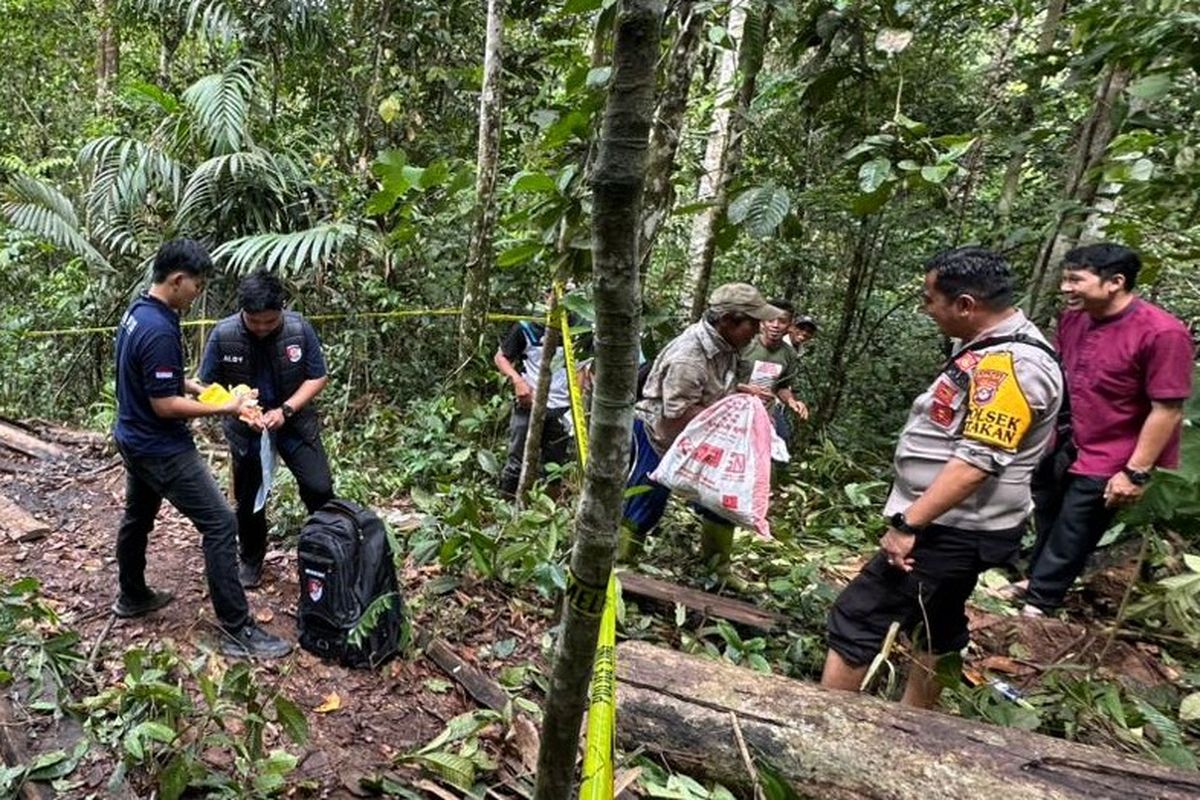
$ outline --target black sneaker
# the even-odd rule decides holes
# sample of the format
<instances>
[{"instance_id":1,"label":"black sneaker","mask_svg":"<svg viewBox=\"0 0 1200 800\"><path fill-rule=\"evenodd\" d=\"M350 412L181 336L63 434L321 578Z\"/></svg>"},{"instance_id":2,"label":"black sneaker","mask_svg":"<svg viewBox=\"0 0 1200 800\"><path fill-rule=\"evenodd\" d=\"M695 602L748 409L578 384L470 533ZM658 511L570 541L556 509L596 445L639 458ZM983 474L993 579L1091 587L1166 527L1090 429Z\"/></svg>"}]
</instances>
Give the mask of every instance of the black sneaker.
<instances>
[{"instance_id":1,"label":"black sneaker","mask_svg":"<svg viewBox=\"0 0 1200 800\"><path fill-rule=\"evenodd\" d=\"M142 616L168 605L173 599L173 593L163 590L148 589L148 594L144 597L132 599L121 593L111 607L114 614L120 618L129 618Z\"/></svg>"},{"instance_id":2,"label":"black sneaker","mask_svg":"<svg viewBox=\"0 0 1200 800\"><path fill-rule=\"evenodd\" d=\"M224 655L236 658L282 658L292 651L291 643L266 631L251 621L236 633L225 631L220 646L220 652Z\"/></svg>"},{"instance_id":3,"label":"black sneaker","mask_svg":"<svg viewBox=\"0 0 1200 800\"><path fill-rule=\"evenodd\" d=\"M243 562L239 563L239 578L243 588L256 588L262 583L263 565L262 561L255 563Z\"/></svg>"}]
</instances>

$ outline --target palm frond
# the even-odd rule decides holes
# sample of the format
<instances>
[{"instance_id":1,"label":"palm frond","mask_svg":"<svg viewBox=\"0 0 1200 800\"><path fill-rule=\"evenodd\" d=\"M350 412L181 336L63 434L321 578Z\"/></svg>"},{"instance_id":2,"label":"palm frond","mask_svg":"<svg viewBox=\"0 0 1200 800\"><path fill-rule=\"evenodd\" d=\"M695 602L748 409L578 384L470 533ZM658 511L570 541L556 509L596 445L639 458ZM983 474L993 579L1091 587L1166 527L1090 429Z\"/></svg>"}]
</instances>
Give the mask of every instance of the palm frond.
<instances>
[{"instance_id":1,"label":"palm frond","mask_svg":"<svg viewBox=\"0 0 1200 800\"><path fill-rule=\"evenodd\" d=\"M213 157L200 164L192 174L183 188L180 202L176 215L176 227L181 230L200 226L222 206L238 196L245 187L251 185L261 185L269 191L275 192L284 182L274 171L272 158L266 151L254 150L246 152L237 152Z\"/></svg>"},{"instance_id":2,"label":"palm frond","mask_svg":"<svg viewBox=\"0 0 1200 800\"><path fill-rule=\"evenodd\" d=\"M190 32L199 32L212 41L226 43L243 38L245 31L229 6L222 0L176 0L186 7L185 29Z\"/></svg>"},{"instance_id":3,"label":"palm frond","mask_svg":"<svg viewBox=\"0 0 1200 800\"><path fill-rule=\"evenodd\" d=\"M85 196L89 226L95 239L111 250L124 253L136 249L136 243L147 230L146 220L156 216L152 210L161 202L173 208L180 202L185 167L159 148L128 137L106 136L89 142L81 150L77 160L82 170L91 172L91 180Z\"/></svg>"},{"instance_id":4,"label":"palm frond","mask_svg":"<svg viewBox=\"0 0 1200 800\"><path fill-rule=\"evenodd\" d=\"M112 272L112 266L91 244L80 229L79 221L71 202L54 187L28 176L18 175L11 179L4 193L4 201L0 209L11 225L83 258L88 264Z\"/></svg>"},{"instance_id":5,"label":"palm frond","mask_svg":"<svg viewBox=\"0 0 1200 800\"><path fill-rule=\"evenodd\" d=\"M361 230L350 224L335 222L326 222L305 230L286 233L267 233L248 236L226 242L218 247L212 255L215 262L226 264L235 274L244 274L259 268L276 271L286 276L295 276L319 264L332 261L370 242L375 235L373 230Z\"/></svg>"},{"instance_id":6,"label":"palm frond","mask_svg":"<svg viewBox=\"0 0 1200 800\"><path fill-rule=\"evenodd\" d=\"M249 60L239 60L230 65L224 72L204 76L183 92L182 99L196 121L195 132L208 152L217 155L233 153L251 146L248 118L250 99L255 87L257 63Z\"/></svg>"}]
</instances>

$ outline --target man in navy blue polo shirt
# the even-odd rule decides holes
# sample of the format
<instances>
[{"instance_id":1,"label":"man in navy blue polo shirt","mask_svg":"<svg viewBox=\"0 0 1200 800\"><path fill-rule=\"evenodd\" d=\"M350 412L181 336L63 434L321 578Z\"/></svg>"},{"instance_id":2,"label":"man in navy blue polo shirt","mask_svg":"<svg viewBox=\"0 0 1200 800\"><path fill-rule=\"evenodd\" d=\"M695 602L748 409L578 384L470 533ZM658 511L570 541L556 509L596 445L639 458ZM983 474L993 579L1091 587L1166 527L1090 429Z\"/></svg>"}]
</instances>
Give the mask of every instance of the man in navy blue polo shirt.
<instances>
[{"instance_id":1,"label":"man in navy blue polo shirt","mask_svg":"<svg viewBox=\"0 0 1200 800\"><path fill-rule=\"evenodd\" d=\"M262 269L243 278L239 288L239 311L217 323L206 347L199 376L204 383L221 382L230 387L245 383L257 390L262 417L249 423L236 417L225 418L223 427L233 460L233 478L241 561L239 574L244 588L254 588L261 583L268 529L263 491L262 436L267 436L294 475L301 499L311 514L334 497L329 463L321 441L315 399L329 382L320 343L311 323L297 312L284 310L284 290L278 278Z\"/></svg>"},{"instance_id":2,"label":"man in navy blue polo shirt","mask_svg":"<svg viewBox=\"0 0 1200 800\"><path fill-rule=\"evenodd\" d=\"M198 295L213 264L204 248L194 240L180 239L163 244L154 258L152 287L133 302L121 321L116 340L118 418L114 435L126 469L125 509L116 544L120 589L112 611L119 617L138 617L167 605L174 598L170 592L151 589L145 581L146 551L155 518L164 498L192 521L201 533L208 587L219 623L224 635L220 650L229 656L281 657L291 651L290 644L258 627L248 609L245 593L238 577L236 519L195 446L186 420L215 415L236 416L247 400L240 397L223 406L210 406L187 395L199 393L200 385L185 378L180 318Z\"/></svg>"}]
</instances>

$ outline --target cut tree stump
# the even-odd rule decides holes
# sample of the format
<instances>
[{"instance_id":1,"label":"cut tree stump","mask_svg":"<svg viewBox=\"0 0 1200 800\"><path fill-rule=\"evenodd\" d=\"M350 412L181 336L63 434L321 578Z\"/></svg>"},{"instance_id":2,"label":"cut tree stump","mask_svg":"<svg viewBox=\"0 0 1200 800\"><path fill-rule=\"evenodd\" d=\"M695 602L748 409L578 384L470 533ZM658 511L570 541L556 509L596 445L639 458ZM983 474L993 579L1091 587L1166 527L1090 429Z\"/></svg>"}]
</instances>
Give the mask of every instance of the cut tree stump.
<instances>
[{"instance_id":1,"label":"cut tree stump","mask_svg":"<svg viewBox=\"0 0 1200 800\"><path fill-rule=\"evenodd\" d=\"M56 445L45 441L20 428L0 420L0 445L32 457L42 459L62 459L68 456L67 451Z\"/></svg>"},{"instance_id":2,"label":"cut tree stump","mask_svg":"<svg viewBox=\"0 0 1200 800\"><path fill-rule=\"evenodd\" d=\"M958 800L962 798L1013 797L1028 800L1101 798L1177 800L1200 798L1200 776L1155 765L1111 751L1017 730L968 721L938 712L919 711L858 694L831 690L637 642L627 642L618 647L618 735L625 750L641 747L685 771L744 789L751 783L737 740L732 712L750 753L774 767L802 796L834 800Z\"/></svg>"},{"instance_id":3,"label":"cut tree stump","mask_svg":"<svg viewBox=\"0 0 1200 800\"><path fill-rule=\"evenodd\" d=\"M709 617L719 618L765 631L778 631L785 627L787 619L783 615L761 609L751 603L723 597L633 572L619 572L618 577L623 594L640 596L669 604L680 603Z\"/></svg>"},{"instance_id":4,"label":"cut tree stump","mask_svg":"<svg viewBox=\"0 0 1200 800\"><path fill-rule=\"evenodd\" d=\"M12 540L18 542L32 542L46 537L50 532L50 527L35 518L19 505L3 495L0 495L0 529Z\"/></svg>"}]
</instances>

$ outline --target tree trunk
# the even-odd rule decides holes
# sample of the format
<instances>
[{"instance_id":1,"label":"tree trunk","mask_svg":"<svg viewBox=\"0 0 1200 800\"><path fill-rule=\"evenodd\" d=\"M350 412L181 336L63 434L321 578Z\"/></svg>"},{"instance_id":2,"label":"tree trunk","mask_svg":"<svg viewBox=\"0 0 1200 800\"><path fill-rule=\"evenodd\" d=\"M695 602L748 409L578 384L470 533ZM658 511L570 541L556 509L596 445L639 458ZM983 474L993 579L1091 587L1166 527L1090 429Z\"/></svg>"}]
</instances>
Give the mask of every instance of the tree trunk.
<instances>
[{"instance_id":1,"label":"tree trunk","mask_svg":"<svg viewBox=\"0 0 1200 800\"><path fill-rule=\"evenodd\" d=\"M1015 142L1007 164L1002 184L1001 195L997 203L998 237L1006 234L1007 224L1018 192L1021 174L1029 145L1025 139L1019 137ZM1035 120L1035 103L1040 92L1044 76L1040 69L1035 69L1029 78L1026 92L1019 101L1016 130L1023 133L1031 128ZM1040 60L1050 53L1055 43L1058 29L1067 0L1050 0L1043 22L1037 47L1037 54Z\"/></svg>"},{"instance_id":2,"label":"tree trunk","mask_svg":"<svg viewBox=\"0 0 1200 800\"><path fill-rule=\"evenodd\" d=\"M646 149L654 106L655 72L660 46L662 0L622 0L613 52L613 69L596 167L591 178L593 193L593 270L595 314L595 377L589 439L594 444L585 467L583 489L576 520L570 571L573 587L568 593L544 714L535 800L565 800L571 796L586 689L596 648L600 619L596 596L602 600L614 561L629 453L636 383L638 340L641 323L637 236Z\"/></svg>"},{"instance_id":3,"label":"tree trunk","mask_svg":"<svg viewBox=\"0 0 1200 800\"><path fill-rule=\"evenodd\" d=\"M543 436L550 388L553 374L553 360L561 344L562 336L557 320L558 299L556 291L552 296L548 317L549 321L543 334L542 360L539 366L538 381L531 407L516 497L517 504L522 504L530 488L539 475L541 464L541 444Z\"/></svg>"},{"instance_id":4,"label":"tree trunk","mask_svg":"<svg viewBox=\"0 0 1200 800\"><path fill-rule=\"evenodd\" d=\"M1106 70L1097 87L1092 111L1082 127L1075 146L1074 159L1063 196L1071 206L1059 213L1051 233L1042 247L1032 273L1027 313L1034 322L1046 323L1052 305L1047 301L1054 293L1058 267L1063 257L1076 243L1084 221L1097 194L1100 177L1098 168L1103 161L1105 151L1120 127L1118 112L1123 94L1132 76L1131 70L1123 66L1113 66Z\"/></svg>"},{"instance_id":5,"label":"tree trunk","mask_svg":"<svg viewBox=\"0 0 1200 800\"><path fill-rule=\"evenodd\" d=\"M641 225L640 268L643 289L655 240L660 229L670 215L675 199L672 177L700 43L706 8L697 9L694 0L683 0L678 7L679 29L669 53L666 69L666 82L656 110L650 141L646 172L646 184Z\"/></svg>"},{"instance_id":6,"label":"tree trunk","mask_svg":"<svg viewBox=\"0 0 1200 800\"><path fill-rule=\"evenodd\" d=\"M728 160L736 130L743 110L738 106L741 95L737 83L742 46L744 42L749 0L731 0L726 30L734 45L732 49L721 51L718 69L714 109L695 202L709 204L695 216L688 251L688 264L680 299L690 321L698 320L705 309L716 244L716 229L727 205L726 188L731 175ZM754 80L747 70L743 70L743 80Z\"/></svg>"},{"instance_id":7,"label":"tree trunk","mask_svg":"<svg viewBox=\"0 0 1200 800\"><path fill-rule=\"evenodd\" d=\"M489 279L494 256L492 241L497 212L494 196L497 177L501 132L501 77L504 0L488 0L488 10L483 82L480 103L477 158L476 213L468 252L458 336L458 358L460 364L466 364L480 350L489 300Z\"/></svg>"},{"instance_id":8,"label":"tree trunk","mask_svg":"<svg viewBox=\"0 0 1200 800\"><path fill-rule=\"evenodd\" d=\"M112 0L96 0L96 8L99 29L98 33L96 59L96 105L97 113L102 115L111 111L113 94L119 72L120 41L119 30L115 17L116 9Z\"/></svg>"},{"instance_id":9,"label":"tree trunk","mask_svg":"<svg viewBox=\"0 0 1200 800\"><path fill-rule=\"evenodd\" d=\"M912 709L869 696L832 690L775 675L763 675L722 661L683 654L634 640L618 646L617 665L619 734L626 751L643 748L681 770L721 782L729 788L747 788L753 783L746 764L750 752L774 769L800 796L833 800L957 800L961 798L1009 797L1036 800L1160 798L1170 800L1200 797L1200 780L1192 773L1157 766L1107 750L1013 729L973 722L942 713Z\"/></svg>"}]
</instances>

